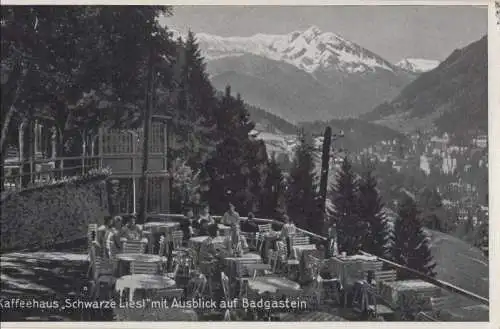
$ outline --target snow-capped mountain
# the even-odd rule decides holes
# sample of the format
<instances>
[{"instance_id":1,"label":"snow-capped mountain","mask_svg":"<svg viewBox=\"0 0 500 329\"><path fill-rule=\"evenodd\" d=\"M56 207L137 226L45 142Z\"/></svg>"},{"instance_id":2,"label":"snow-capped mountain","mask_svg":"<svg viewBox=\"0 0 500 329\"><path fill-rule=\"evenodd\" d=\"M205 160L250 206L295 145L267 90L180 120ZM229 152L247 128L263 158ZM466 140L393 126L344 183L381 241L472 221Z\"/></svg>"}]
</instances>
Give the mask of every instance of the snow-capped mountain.
<instances>
[{"instance_id":1,"label":"snow-capped mountain","mask_svg":"<svg viewBox=\"0 0 500 329\"><path fill-rule=\"evenodd\" d=\"M409 58L405 58L394 65L404 70L415 73L422 73L433 70L435 68L440 64L440 62L436 60L423 59Z\"/></svg>"},{"instance_id":2,"label":"snow-capped mountain","mask_svg":"<svg viewBox=\"0 0 500 329\"><path fill-rule=\"evenodd\" d=\"M200 49L207 62L207 71L215 88L222 91L229 84L233 93L239 93L247 103L261 108L292 123L339 118L354 117L367 112L383 102L390 100L399 93L402 88L416 77L414 73L401 69L373 52L332 32L323 32L318 28L313 26L305 30L281 35L269 34L258 34L247 37L224 37L202 33L194 34ZM175 39L181 35L174 31Z\"/></svg>"},{"instance_id":3,"label":"snow-capped mountain","mask_svg":"<svg viewBox=\"0 0 500 329\"><path fill-rule=\"evenodd\" d=\"M353 73L372 71L378 68L392 71L396 69L391 63L357 44L347 40L332 32L322 32L317 26L313 26L304 31L297 31L282 35L258 34L248 37L223 37L202 33L196 35L198 41L205 57L210 60L228 57L240 56L244 54L251 54L265 57L272 60L283 61L309 73L313 73L319 70L335 69L342 72Z\"/></svg>"}]
</instances>

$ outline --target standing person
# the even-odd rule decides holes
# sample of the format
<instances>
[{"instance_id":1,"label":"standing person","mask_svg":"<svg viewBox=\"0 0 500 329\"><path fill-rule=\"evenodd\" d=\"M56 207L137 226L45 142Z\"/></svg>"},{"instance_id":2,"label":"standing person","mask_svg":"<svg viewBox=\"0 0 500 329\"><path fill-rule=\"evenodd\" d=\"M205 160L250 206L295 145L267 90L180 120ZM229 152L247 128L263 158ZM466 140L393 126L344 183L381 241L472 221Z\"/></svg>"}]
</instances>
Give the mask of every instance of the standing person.
<instances>
[{"instance_id":1,"label":"standing person","mask_svg":"<svg viewBox=\"0 0 500 329\"><path fill-rule=\"evenodd\" d=\"M122 225L122 220L121 216L115 216L113 220L110 222L110 226L106 235L106 247L105 245L106 251L106 256L112 259L121 248L120 241L120 233Z\"/></svg>"},{"instance_id":2,"label":"standing person","mask_svg":"<svg viewBox=\"0 0 500 329\"><path fill-rule=\"evenodd\" d=\"M281 237L285 239L286 240L287 248L287 257L290 257L291 253L292 244L292 240L291 240L296 233L296 227L293 222L288 216L289 215L284 215L283 219L285 223L282 228L281 233Z\"/></svg>"},{"instance_id":3,"label":"standing person","mask_svg":"<svg viewBox=\"0 0 500 329\"><path fill-rule=\"evenodd\" d=\"M215 222L209 212L209 207L207 204L202 210L199 217L198 221L197 221L200 228L199 234L202 235L208 235L208 227L211 225L215 224Z\"/></svg>"},{"instance_id":4,"label":"standing person","mask_svg":"<svg viewBox=\"0 0 500 329\"><path fill-rule=\"evenodd\" d=\"M222 224L229 226L239 226L240 224L240 217L238 213L237 211L236 213L235 206L231 203L229 203L229 207L228 211L224 214L222 220Z\"/></svg>"},{"instance_id":5,"label":"standing person","mask_svg":"<svg viewBox=\"0 0 500 329\"><path fill-rule=\"evenodd\" d=\"M102 249L104 250L105 243L106 239L105 241L106 234L109 229L112 218L111 216L105 216L104 219L103 225L100 226L97 230L97 241L101 248ZM103 257L102 253L98 255Z\"/></svg>"},{"instance_id":6,"label":"standing person","mask_svg":"<svg viewBox=\"0 0 500 329\"><path fill-rule=\"evenodd\" d=\"M183 239L186 241L190 239L194 234L193 226L194 218L194 214L192 209L188 208L186 211L180 227L184 234Z\"/></svg>"}]
</instances>

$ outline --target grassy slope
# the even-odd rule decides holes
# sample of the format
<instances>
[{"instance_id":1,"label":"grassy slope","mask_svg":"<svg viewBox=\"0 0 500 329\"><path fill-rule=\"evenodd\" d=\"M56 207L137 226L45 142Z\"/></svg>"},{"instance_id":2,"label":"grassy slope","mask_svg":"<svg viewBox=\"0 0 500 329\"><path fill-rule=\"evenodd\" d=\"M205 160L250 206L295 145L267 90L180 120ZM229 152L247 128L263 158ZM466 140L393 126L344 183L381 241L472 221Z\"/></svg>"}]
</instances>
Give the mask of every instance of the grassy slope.
<instances>
[{"instance_id":1,"label":"grassy slope","mask_svg":"<svg viewBox=\"0 0 500 329\"><path fill-rule=\"evenodd\" d=\"M438 279L452 283L464 289L485 297L489 297L489 271L488 260L480 250L459 239L446 234L435 231L428 230L431 236L432 252L437 265L436 270Z\"/></svg>"}]
</instances>

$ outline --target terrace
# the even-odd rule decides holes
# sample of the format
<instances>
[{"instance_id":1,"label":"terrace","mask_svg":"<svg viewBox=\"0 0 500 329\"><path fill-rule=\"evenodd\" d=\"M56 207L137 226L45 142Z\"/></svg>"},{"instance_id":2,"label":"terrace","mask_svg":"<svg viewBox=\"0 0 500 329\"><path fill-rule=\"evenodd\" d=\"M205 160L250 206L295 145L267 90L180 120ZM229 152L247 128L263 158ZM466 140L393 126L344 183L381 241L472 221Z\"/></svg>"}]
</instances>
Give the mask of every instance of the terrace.
<instances>
[{"instance_id":1,"label":"terrace","mask_svg":"<svg viewBox=\"0 0 500 329\"><path fill-rule=\"evenodd\" d=\"M322 237L300 230L291 245L292 250L288 252L285 244L280 242L280 223L272 220L255 219L260 231L255 233L241 232L247 244L242 248L231 248L229 227L218 223L218 234L210 236L195 236L183 241L179 228L181 215L160 215L143 226L143 240L132 241L122 240L122 248L109 258L95 254L94 242L89 238L90 258L90 289L85 297L88 301L113 300L120 306L113 308L113 318L119 320L201 320L334 321L386 320L457 321L488 321L488 300L447 283L417 274L418 280L398 280L398 271L412 271L399 265L368 254L354 255L336 254L328 258L317 246ZM90 225L88 237L98 237L91 232L98 226ZM213 247L214 252L207 257L206 250Z\"/></svg>"}]
</instances>

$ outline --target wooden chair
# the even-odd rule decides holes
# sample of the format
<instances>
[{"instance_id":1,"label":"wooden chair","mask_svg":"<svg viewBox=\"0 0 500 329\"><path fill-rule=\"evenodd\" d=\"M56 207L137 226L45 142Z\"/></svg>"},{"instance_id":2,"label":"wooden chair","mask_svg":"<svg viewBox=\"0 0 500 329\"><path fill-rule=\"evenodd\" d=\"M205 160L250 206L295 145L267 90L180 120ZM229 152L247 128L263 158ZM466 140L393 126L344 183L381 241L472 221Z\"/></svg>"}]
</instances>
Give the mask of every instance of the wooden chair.
<instances>
[{"instance_id":1,"label":"wooden chair","mask_svg":"<svg viewBox=\"0 0 500 329\"><path fill-rule=\"evenodd\" d=\"M170 235L170 241L167 241L172 243L172 247L173 249L172 253L173 255L177 255L180 248L181 249L182 248L183 240L183 232L180 230L175 230L177 231L173 231ZM170 245L170 243L168 243L167 246L168 248Z\"/></svg>"},{"instance_id":2,"label":"wooden chair","mask_svg":"<svg viewBox=\"0 0 500 329\"><path fill-rule=\"evenodd\" d=\"M271 232L272 230L272 224L264 224L262 225L258 225L259 232L264 233Z\"/></svg>"},{"instance_id":3,"label":"wooden chair","mask_svg":"<svg viewBox=\"0 0 500 329\"><path fill-rule=\"evenodd\" d=\"M292 246L304 245L308 245L312 243L310 243L310 238L307 236L301 236L297 235L293 237L292 236L291 242Z\"/></svg>"},{"instance_id":4,"label":"wooden chair","mask_svg":"<svg viewBox=\"0 0 500 329\"><path fill-rule=\"evenodd\" d=\"M88 229L87 235L88 241L88 246L90 247L93 242L96 241L97 241L98 235L98 228L97 224L93 223L91 224L89 224Z\"/></svg>"},{"instance_id":5,"label":"wooden chair","mask_svg":"<svg viewBox=\"0 0 500 329\"><path fill-rule=\"evenodd\" d=\"M140 241L127 240L123 242L123 248L122 246L123 253L145 253L145 247L144 243Z\"/></svg>"},{"instance_id":6,"label":"wooden chair","mask_svg":"<svg viewBox=\"0 0 500 329\"><path fill-rule=\"evenodd\" d=\"M392 282L397 281L397 271L395 270L379 270L381 271L376 271L374 274L374 278L376 282L379 291L381 288L381 283L384 282ZM380 294L380 291L377 292Z\"/></svg>"},{"instance_id":7,"label":"wooden chair","mask_svg":"<svg viewBox=\"0 0 500 329\"><path fill-rule=\"evenodd\" d=\"M249 249L252 250L257 248L257 233L255 232L240 232L241 235L246 239Z\"/></svg>"},{"instance_id":8,"label":"wooden chair","mask_svg":"<svg viewBox=\"0 0 500 329\"><path fill-rule=\"evenodd\" d=\"M288 249L286 244L281 241L277 243L277 248L278 258L280 265L285 267L285 272L287 276L291 274L295 269L295 273L298 275L300 263L300 260L294 259L289 259L288 256Z\"/></svg>"},{"instance_id":9,"label":"wooden chair","mask_svg":"<svg viewBox=\"0 0 500 329\"><path fill-rule=\"evenodd\" d=\"M240 297L247 292L243 290L247 289L246 288L246 281L247 281L251 278L250 275L254 273L249 273L248 269L246 265L257 264L261 261L258 259L242 259L236 263L235 274L235 282L238 284L239 294Z\"/></svg>"},{"instance_id":10,"label":"wooden chair","mask_svg":"<svg viewBox=\"0 0 500 329\"><path fill-rule=\"evenodd\" d=\"M99 298L101 291L101 286L105 286L107 290L107 298L110 298L113 291L113 287L116 281L114 274L114 262L112 259L108 259L100 257L96 257L93 261L93 273L91 281L90 279L91 289L91 294L90 292L92 298Z\"/></svg>"},{"instance_id":11,"label":"wooden chair","mask_svg":"<svg viewBox=\"0 0 500 329\"><path fill-rule=\"evenodd\" d=\"M376 281L379 282L393 282L397 280L397 271L393 270L388 270L382 271L381 269L380 271L376 271L374 276Z\"/></svg>"},{"instance_id":12,"label":"wooden chair","mask_svg":"<svg viewBox=\"0 0 500 329\"><path fill-rule=\"evenodd\" d=\"M132 261L131 264L131 269L130 271L132 275L135 274L141 274L158 275L159 273L158 263L145 262L137 261Z\"/></svg>"}]
</instances>

